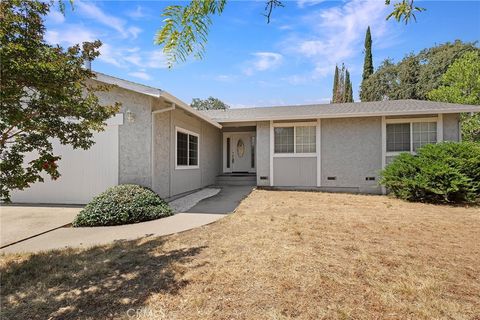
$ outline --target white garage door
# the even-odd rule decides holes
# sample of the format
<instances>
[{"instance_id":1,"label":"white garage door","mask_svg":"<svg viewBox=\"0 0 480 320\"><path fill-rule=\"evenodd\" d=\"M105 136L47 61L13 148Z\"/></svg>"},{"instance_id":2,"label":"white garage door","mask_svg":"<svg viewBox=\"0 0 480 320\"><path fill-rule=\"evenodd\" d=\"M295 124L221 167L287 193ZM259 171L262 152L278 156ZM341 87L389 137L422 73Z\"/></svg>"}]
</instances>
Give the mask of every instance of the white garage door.
<instances>
[{"instance_id":1,"label":"white garage door","mask_svg":"<svg viewBox=\"0 0 480 320\"><path fill-rule=\"evenodd\" d=\"M35 183L29 188L22 191L16 191L12 192L12 202L23 203L45 203L68 204L84 204L89 202L93 197L106 190L107 188L118 184L118 123L124 120L117 116L110 121L105 131L94 134L95 143L89 150L75 149L69 146L61 145L58 141L54 141L53 146L55 155L60 155L62 159L58 163L61 177L54 181L47 177L43 183Z\"/></svg>"}]
</instances>

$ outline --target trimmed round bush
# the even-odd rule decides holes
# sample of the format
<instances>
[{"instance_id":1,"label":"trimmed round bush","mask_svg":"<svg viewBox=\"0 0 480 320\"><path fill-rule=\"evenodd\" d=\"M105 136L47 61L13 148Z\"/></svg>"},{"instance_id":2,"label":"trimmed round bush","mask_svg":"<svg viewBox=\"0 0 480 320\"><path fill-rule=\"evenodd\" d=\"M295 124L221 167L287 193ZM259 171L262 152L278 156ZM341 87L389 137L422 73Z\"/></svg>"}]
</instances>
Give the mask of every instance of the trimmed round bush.
<instances>
[{"instance_id":1,"label":"trimmed round bush","mask_svg":"<svg viewBox=\"0 0 480 320\"><path fill-rule=\"evenodd\" d=\"M172 215L172 211L166 202L150 189L138 185L126 184L112 187L94 198L76 217L73 222L73 227L79 227L108 226L135 223L156 219Z\"/></svg>"},{"instance_id":2,"label":"trimmed round bush","mask_svg":"<svg viewBox=\"0 0 480 320\"><path fill-rule=\"evenodd\" d=\"M437 203L471 203L478 202L480 198L480 144L473 142L446 142L426 145L418 151L417 155L403 153L398 156L382 170L380 182L395 196L404 200Z\"/></svg>"}]
</instances>

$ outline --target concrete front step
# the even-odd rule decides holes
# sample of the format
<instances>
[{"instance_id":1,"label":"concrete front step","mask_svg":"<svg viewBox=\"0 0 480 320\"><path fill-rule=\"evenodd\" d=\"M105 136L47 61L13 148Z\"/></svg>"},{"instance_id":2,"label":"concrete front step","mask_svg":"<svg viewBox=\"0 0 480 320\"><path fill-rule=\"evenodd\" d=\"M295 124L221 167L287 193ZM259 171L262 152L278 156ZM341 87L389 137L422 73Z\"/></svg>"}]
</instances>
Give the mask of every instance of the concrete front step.
<instances>
[{"instance_id":1,"label":"concrete front step","mask_svg":"<svg viewBox=\"0 0 480 320\"><path fill-rule=\"evenodd\" d=\"M236 186L255 186L256 184L256 175L254 174L226 174L222 175L218 175L216 180L216 184L220 186L229 186L227 185Z\"/></svg>"}]
</instances>

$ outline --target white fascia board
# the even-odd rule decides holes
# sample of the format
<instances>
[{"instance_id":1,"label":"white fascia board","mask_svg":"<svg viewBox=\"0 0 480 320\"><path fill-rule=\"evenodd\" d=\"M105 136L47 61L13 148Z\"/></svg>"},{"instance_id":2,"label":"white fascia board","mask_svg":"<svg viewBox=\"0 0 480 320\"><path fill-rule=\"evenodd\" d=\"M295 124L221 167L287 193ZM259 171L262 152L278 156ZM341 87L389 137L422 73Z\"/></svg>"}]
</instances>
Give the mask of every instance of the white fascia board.
<instances>
[{"instance_id":1,"label":"white fascia board","mask_svg":"<svg viewBox=\"0 0 480 320\"><path fill-rule=\"evenodd\" d=\"M121 88L139 93L154 97L159 98L162 92L162 90L155 88L136 83L126 80L107 75L99 72L94 72L96 77L92 79L101 82L112 85L115 85Z\"/></svg>"},{"instance_id":2,"label":"white fascia board","mask_svg":"<svg viewBox=\"0 0 480 320\"><path fill-rule=\"evenodd\" d=\"M447 114L452 113L475 112L480 112L479 108L465 107L466 108L461 108L438 110L405 111L391 112L384 112L374 113L370 112L337 114L319 115L314 114L310 115L294 116L296 115L288 116L260 117L256 118L238 119L221 119L215 120L220 123L239 122L267 121L294 120L312 120L317 119L340 118L370 117L393 116L423 115L432 114Z\"/></svg>"},{"instance_id":3,"label":"white fascia board","mask_svg":"<svg viewBox=\"0 0 480 320\"><path fill-rule=\"evenodd\" d=\"M217 122L209 117L192 108L184 102L169 93L165 91L162 91L160 96L179 107L190 113L220 129L222 128L222 125Z\"/></svg>"}]
</instances>

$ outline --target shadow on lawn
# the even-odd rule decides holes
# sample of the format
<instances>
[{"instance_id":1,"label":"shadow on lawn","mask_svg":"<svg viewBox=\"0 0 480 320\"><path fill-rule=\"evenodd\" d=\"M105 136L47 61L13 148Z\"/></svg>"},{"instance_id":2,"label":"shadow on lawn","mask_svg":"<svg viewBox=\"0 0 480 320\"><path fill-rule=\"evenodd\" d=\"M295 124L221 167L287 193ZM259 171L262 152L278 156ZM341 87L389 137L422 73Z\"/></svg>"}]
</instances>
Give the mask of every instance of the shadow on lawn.
<instances>
[{"instance_id":1,"label":"shadow on lawn","mask_svg":"<svg viewBox=\"0 0 480 320\"><path fill-rule=\"evenodd\" d=\"M185 268L181 266L202 251L203 247L196 247L169 251L162 248L165 240L161 239L155 239L148 241L122 241L106 247L96 247L82 251L72 249L40 253L29 256L26 260L4 264L1 268L1 306L0 319L74 319L85 318L98 319L116 317L126 317L129 309L141 308L151 293L163 293L175 294L181 288L186 285L188 281L180 280Z\"/></svg>"}]
</instances>

